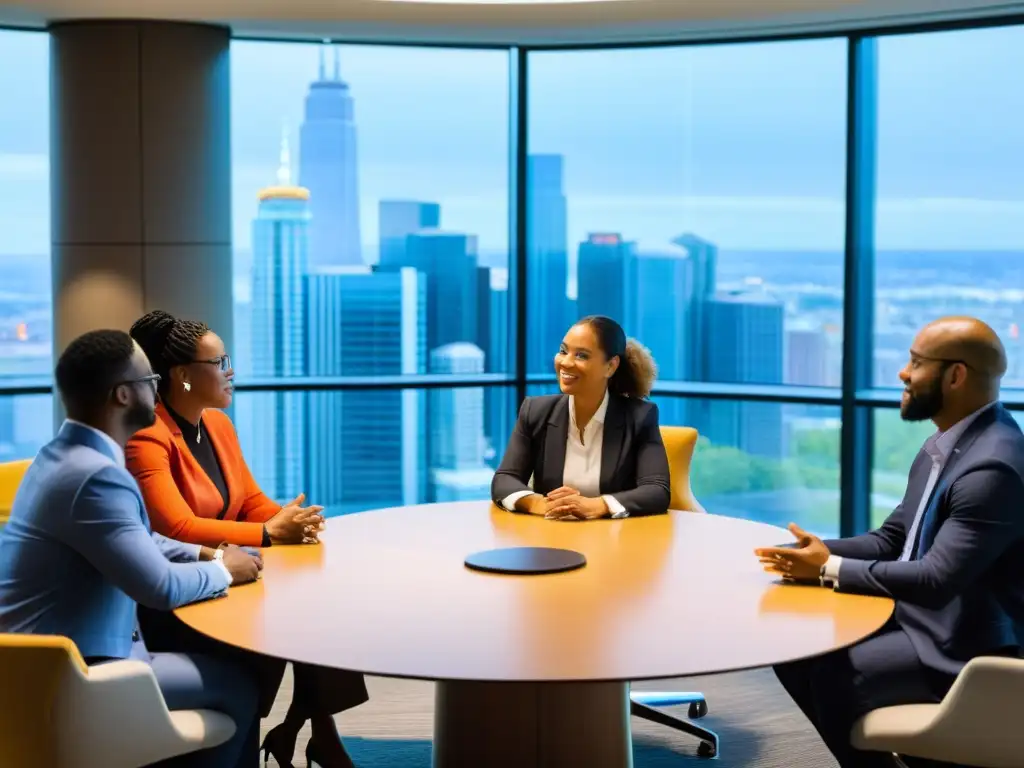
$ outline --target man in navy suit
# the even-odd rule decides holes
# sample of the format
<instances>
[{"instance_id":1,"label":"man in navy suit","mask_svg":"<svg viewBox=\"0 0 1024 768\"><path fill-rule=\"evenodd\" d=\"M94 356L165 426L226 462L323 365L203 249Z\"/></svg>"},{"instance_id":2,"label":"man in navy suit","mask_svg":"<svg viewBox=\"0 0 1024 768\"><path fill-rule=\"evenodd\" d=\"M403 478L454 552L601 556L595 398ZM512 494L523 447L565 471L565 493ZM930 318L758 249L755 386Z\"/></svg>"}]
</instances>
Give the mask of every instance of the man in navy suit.
<instances>
[{"instance_id":1,"label":"man in navy suit","mask_svg":"<svg viewBox=\"0 0 1024 768\"><path fill-rule=\"evenodd\" d=\"M171 653L149 654L137 626L136 604L164 610L225 594L230 585L255 580L262 561L235 546L216 550L183 544L152 533L139 488L124 464L124 444L135 431L154 423L157 379L146 357L126 332L97 330L75 339L61 356L54 376L68 415L56 438L40 450L18 489L8 524L0 537L0 632L62 635L70 638L90 665L132 657L150 663L169 709L207 708L224 712L236 723L236 735L224 745L162 763L168 765L250 767L258 762L258 698L255 684L243 669L219 658Z\"/></svg>"},{"instance_id":2,"label":"man in navy suit","mask_svg":"<svg viewBox=\"0 0 1024 768\"><path fill-rule=\"evenodd\" d=\"M844 768L892 765L889 756L855 750L850 744L850 728L859 717L882 706L939 702L968 660L980 655L1020 655L1024 640L1024 433L999 401L999 382L1007 367L1004 348L992 328L973 318L949 317L930 323L914 338L909 361L899 375L905 386L900 407L904 421L932 420L939 430L927 440L913 462L904 499L879 529L852 538L823 541L791 525L797 546L767 548L756 551L767 570L795 582L810 582L845 592L887 596L896 601L893 617L881 631L849 649L776 667L776 675Z\"/></svg>"}]
</instances>

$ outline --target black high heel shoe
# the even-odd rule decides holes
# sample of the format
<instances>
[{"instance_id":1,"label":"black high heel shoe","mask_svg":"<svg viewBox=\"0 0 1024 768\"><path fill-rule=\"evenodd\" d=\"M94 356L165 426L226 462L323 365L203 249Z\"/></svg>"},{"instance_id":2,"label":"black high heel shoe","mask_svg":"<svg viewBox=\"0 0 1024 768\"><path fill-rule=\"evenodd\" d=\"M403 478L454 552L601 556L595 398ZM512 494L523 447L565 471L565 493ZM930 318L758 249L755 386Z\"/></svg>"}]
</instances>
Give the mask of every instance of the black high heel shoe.
<instances>
[{"instance_id":1,"label":"black high heel shoe","mask_svg":"<svg viewBox=\"0 0 1024 768\"><path fill-rule=\"evenodd\" d=\"M307 768L311 768L315 764L321 768L356 768L346 750L345 755L347 762L340 766L334 766L324 760L319 748L313 738L310 738L305 749L305 755Z\"/></svg>"},{"instance_id":2,"label":"black high heel shoe","mask_svg":"<svg viewBox=\"0 0 1024 768\"><path fill-rule=\"evenodd\" d=\"M282 768L295 768L291 760L294 750L294 740L292 743L292 752L287 754L287 760L283 759L285 755L286 746L279 743L280 735L284 732L279 730L282 726L276 726L268 732L260 748L263 754L264 768L268 766L270 755L274 757L276 763ZM307 760L308 758L308 745L307 747Z\"/></svg>"}]
</instances>

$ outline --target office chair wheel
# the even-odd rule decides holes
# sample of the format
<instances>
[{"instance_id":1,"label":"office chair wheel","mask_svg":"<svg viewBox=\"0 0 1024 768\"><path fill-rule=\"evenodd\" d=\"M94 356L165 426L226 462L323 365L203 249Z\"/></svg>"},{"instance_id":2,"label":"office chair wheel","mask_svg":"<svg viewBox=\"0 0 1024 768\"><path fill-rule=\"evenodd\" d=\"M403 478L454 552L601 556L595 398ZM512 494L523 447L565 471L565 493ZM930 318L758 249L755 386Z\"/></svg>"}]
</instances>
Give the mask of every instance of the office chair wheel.
<instances>
[{"instance_id":1,"label":"office chair wheel","mask_svg":"<svg viewBox=\"0 0 1024 768\"><path fill-rule=\"evenodd\" d=\"M706 701L696 701L690 703L688 707L688 717L691 719L698 719L704 717L708 712L708 707Z\"/></svg>"},{"instance_id":2,"label":"office chair wheel","mask_svg":"<svg viewBox=\"0 0 1024 768\"><path fill-rule=\"evenodd\" d=\"M716 756L716 749L713 743L705 741L701 741L698 746L697 755L704 758L712 758Z\"/></svg>"}]
</instances>

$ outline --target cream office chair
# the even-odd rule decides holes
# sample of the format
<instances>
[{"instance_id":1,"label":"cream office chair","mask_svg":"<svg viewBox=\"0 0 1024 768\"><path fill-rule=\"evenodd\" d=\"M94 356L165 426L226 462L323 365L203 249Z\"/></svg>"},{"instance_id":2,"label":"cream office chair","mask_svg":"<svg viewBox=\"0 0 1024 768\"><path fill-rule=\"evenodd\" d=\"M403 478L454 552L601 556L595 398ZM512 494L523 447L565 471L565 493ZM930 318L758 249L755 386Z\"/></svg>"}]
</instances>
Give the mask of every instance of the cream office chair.
<instances>
[{"instance_id":1,"label":"cream office chair","mask_svg":"<svg viewBox=\"0 0 1024 768\"><path fill-rule=\"evenodd\" d=\"M966 665L941 703L892 706L870 712L856 723L851 734L851 743L858 749L893 753L898 765L903 765L896 754L984 768L1020 768L1024 763L1024 732L1019 723L1019 708L1024 702L1024 660L1000 657L977 657Z\"/></svg>"},{"instance_id":2,"label":"cream office chair","mask_svg":"<svg viewBox=\"0 0 1024 768\"><path fill-rule=\"evenodd\" d=\"M7 523L12 507L15 494L26 471L31 463L31 459L0 463L0 530Z\"/></svg>"},{"instance_id":3,"label":"cream office chair","mask_svg":"<svg viewBox=\"0 0 1024 768\"><path fill-rule=\"evenodd\" d=\"M204 710L168 711L151 670L144 662L128 660L87 667L74 644L65 637L0 634L0 759L3 766L59 766L63 768L132 768L221 744L233 736L236 724L223 713Z\"/></svg>"},{"instance_id":4,"label":"cream office chair","mask_svg":"<svg viewBox=\"0 0 1024 768\"><path fill-rule=\"evenodd\" d=\"M707 757L717 756L719 741L716 734L687 720L670 715L656 708L687 704L689 719L698 719L707 714L708 709L704 694L695 692L630 691L631 714L639 717L691 735L701 740L698 749L698 756ZM698 436L697 430L692 428L663 426L661 432L669 463L671 496L670 509L703 513L705 511L693 495L690 479L690 469Z\"/></svg>"}]
</instances>

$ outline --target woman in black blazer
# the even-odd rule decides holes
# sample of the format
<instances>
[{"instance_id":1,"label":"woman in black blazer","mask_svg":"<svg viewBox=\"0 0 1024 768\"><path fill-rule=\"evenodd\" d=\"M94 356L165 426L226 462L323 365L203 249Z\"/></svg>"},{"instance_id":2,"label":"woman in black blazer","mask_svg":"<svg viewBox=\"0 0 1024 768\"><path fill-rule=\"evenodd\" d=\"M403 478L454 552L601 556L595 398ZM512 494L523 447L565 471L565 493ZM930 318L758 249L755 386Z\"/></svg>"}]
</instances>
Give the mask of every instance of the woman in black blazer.
<instances>
[{"instance_id":1,"label":"woman in black blazer","mask_svg":"<svg viewBox=\"0 0 1024 768\"><path fill-rule=\"evenodd\" d=\"M656 376L656 366L649 352L633 339L627 339L619 323L604 316L588 316L569 329L554 360L562 394L527 398L521 408L518 420L492 484L492 500L506 509L561 520L580 520L666 513L670 499L669 467L659 427L657 406L646 399Z\"/></svg>"}]
</instances>

